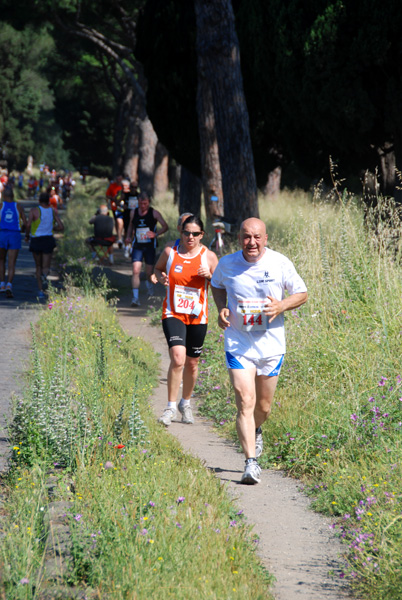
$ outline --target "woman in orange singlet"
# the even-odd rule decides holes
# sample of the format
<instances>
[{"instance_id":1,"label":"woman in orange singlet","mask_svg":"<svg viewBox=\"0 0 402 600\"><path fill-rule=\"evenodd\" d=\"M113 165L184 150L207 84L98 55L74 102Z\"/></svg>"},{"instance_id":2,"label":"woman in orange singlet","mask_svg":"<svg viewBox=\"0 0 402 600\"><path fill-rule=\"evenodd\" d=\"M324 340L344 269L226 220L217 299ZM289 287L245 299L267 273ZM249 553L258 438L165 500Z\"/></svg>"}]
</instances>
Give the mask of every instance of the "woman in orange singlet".
<instances>
[{"instance_id":1,"label":"woman in orange singlet","mask_svg":"<svg viewBox=\"0 0 402 600\"><path fill-rule=\"evenodd\" d=\"M207 295L209 282L218 262L216 255L201 244L204 233L202 220L195 216L190 216L183 222L180 239L173 247L167 245L155 265L154 272L159 282L166 286L166 296L163 304L162 323L170 354L170 364L168 372L168 405L159 421L168 427L177 414L176 403L181 381L183 381L183 390L182 397L177 407L182 416L182 423L190 424L194 422L190 402L198 374L198 363L207 329L208 315L208 302Z\"/></svg>"}]
</instances>

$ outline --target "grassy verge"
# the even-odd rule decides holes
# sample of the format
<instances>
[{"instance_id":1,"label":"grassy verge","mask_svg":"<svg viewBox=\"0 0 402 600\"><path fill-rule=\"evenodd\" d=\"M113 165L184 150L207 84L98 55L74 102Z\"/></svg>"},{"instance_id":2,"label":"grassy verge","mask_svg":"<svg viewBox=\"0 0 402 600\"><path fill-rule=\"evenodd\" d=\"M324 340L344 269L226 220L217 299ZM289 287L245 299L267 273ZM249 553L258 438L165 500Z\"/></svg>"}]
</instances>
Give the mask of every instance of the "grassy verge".
<instances>
[{"instance_id":1,"label":"grassy verge","mask_svg":"<svg viewBox=\"0 0 402 600\"><path fill-rule=\"evenodd\" d=\"M313 495L315 509L334 516L334 526L345 543L347 566L344 574L364 597L379 600L400 598L402 575L399 558L402 551L401 437L402 425L402 378L400 359L402 301L402 281L397 246L390 252L390 241L401 239L400 230L394 228L399 219L392 210L384 208L374 236L365 226L362 212L351 197L333 204L324 199L282 194L280 201L262 206L263 217L268 224L270 246L290 257L306 282L309 292L309 301L305 306L286 315L287 341L288 349L271 417L263 430L265 449L261 462L263 467L287 470L291 475L304 478L307 491ZM202 411L216 422L226 435L235 436L233 396L224 367L222 331L217 328L214 309L203 358L198 391L204 401Z\"/></svg>"},{"instance_id":2,"label":"grassy verge","mask_svg":"<svg viewBox=\"0 0 402 600\"><path fill-rule=\"evenodd\" d=\"M57 482L50 500L67 502L65 518L71 533L69 562L63 581L70 586L78 585L93 591L95 598L125 599L138 598L253 598L267 598L270 579L255 555L256 540L220 484L197 460L185 454L175 440L156 422L147 401L157 373L157 359L145 341L126 336L119 327L114 311L97 291L84 296L76 287L54 297L40 319L34 334L32 365L24 398L16 402L13 426L13 467L6 482L8 489L6 516L0 553L1 593L10 600L39 598L47 586L42 569L46 559L46 527L44 520L49 505L48 488L49 472Z\"/></svg>"}]
</instances>

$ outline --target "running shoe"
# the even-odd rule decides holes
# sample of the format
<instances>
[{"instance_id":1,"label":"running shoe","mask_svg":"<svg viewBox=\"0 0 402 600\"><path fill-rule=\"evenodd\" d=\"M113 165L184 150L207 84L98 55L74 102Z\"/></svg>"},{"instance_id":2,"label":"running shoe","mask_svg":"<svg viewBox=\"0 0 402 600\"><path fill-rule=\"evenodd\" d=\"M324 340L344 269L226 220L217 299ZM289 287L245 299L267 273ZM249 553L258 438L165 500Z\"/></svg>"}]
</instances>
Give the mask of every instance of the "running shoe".
<instances>
[{"instance_id":1,"label":"running shoe","mask_svg":"<svg viewBox=\"0 0 402 600\"><path fill-rule=\"evenodd\" d=\"M118 246L120 250L123 246L123 240L121 239L119 240L118 241Z\"/></svg>"},{"instance_id":2,"label":"running shoe","mask_svg":"<svg viewBox=\"0 0 402 600\"><path fill-rule=\"evenodd\" d=\"M6 290L6 286L4 282L2 282L0 286L0 293L4 293Z\"/></svg>"},{"instance_id":3,"label":"running shoe","mask_svg":"<svg viewBox=\"0 0 402 600\"><path fill-rule=\"evenodd\" d=\"M261 427L259 427L256 431L256 443L255 441L256 449L256 458L260 457L263 451L263 440Z\"/></svg>"},{"instance_id":4,"label":"running shoe","mask_svg":"<svg viewBox=\"0 0 402 600\"><path fill-rule=\"evenodd\" d=\"M7 299L8 298L13 298L13 293L11 284L8 283L5 290Z\"/></svg>"},{"instance_id":5,"label":"running shoe","mask_svg":"<svg viewBox=\"0 0 402 600\"><path fill-rule=\"evenodd\" d=\"M141 306L141 303L139 299L138 298L136 299L137 298L132 298L131 305L133 307L137 306Z\"/></svg>"},{"instance_id":6,"label":"running shoe","mask_svg":"<svg viewBox=\"0 0 402 600\"><path fill-rule=\"evenodd\" d=\"M258 461L248 459L249 463L246 459L246 464L244 472L241 479L241 483L248 485L253 485L260 482L261 469L257 462Z\"/></svg>"},{"instance_id":7,"label":"running shoe","mask_svg":"<svg viewBox=\"0 0 402 600\"><path fill-rule=\"evenodd\" d=\"M164 409L163 415L158 419L158 421L166 426L169 426L174 418L176 417L177 411L175 408L171 408L169 407Z\"/></svg>"},{"instance_id":8,"label":"running shoe","mask_svg":"<svg viewBox=\"0 0 402 600\"><path fill-rule=\"evenodd\" d=\"M37 295L38 299L45 299L45 295L43 291L41 290L40 290Z\"/></svg>"},{"instance_id":9,"label":"running shoe","mask_svg":"<svg viewBox=\"0 0 402 600\"><path fill-rule=\"evenodd\" d=\"M182 400L181 400L178 405L178 409L182 416L182 420L181 422L185 424L193 424L194 420L192 410L190 406L189 405L185 406L183 406Z\"/></svg>"},{"instance_id":10,"label":"running shoe","mask_svg":"<svg viewBox=\"0 0 402 600\"><path fill-rule=\"evenodd\" d=\"M124 253L124 258L128 259L130 254L130 247L126 247Z\"/></svg>"}]
</instances>

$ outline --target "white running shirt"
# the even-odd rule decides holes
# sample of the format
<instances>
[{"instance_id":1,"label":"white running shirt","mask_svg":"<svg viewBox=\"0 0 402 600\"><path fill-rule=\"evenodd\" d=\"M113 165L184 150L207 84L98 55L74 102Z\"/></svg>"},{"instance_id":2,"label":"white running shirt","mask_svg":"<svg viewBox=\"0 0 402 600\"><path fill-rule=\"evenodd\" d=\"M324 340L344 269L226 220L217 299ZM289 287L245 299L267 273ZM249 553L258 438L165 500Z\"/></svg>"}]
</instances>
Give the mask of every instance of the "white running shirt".
<instances>
[{"instance_id":1,"label":"white running shirt","mask_svg":"<svg viewBox=\"0 0 402 600\"><path fill-rule=\"evenodd\" d=\"M298 274L292 262L286 256L265 247L265 253L257 263L251 263L245 260L241 251L222 257L213 274L211 285L216 288L227 290L227 305L230 311L229 318L231 325L225 331L225 351L250 358L264 358L284 354L286 350L284 319L284 313L280 314L269 325L268 318L262 312L262 307L268 295L278 300L282 300L285 296L285 289L290 295L307 291L306 285Z\"/></svg>"}]
</instances>

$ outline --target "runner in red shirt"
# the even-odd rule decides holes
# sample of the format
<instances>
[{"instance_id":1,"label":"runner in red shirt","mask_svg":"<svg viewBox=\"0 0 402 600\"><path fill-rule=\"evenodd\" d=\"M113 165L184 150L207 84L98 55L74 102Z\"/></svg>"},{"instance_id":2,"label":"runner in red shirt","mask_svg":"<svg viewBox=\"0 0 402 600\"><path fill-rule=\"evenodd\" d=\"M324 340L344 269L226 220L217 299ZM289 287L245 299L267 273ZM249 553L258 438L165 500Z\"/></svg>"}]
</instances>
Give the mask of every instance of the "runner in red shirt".
<instances>
[{"instance_id":1,"label":"runner in red shirt","mask_svg":"<svg viewBox=\"0 0 402 600\"><path fill-rule=\"evenodd\" d=\"M108 200L108 206L112 211L115 222L115 226L116 230L118 243L120 248L123 246L123 242L122 238L123 234L123 223L122 219L116 217L117 206L116 201L116 197L119 191L122 190L122 175L117 175L115 180L110 183L106 192L106 196Z\"/></svg>"}]
</instances>

